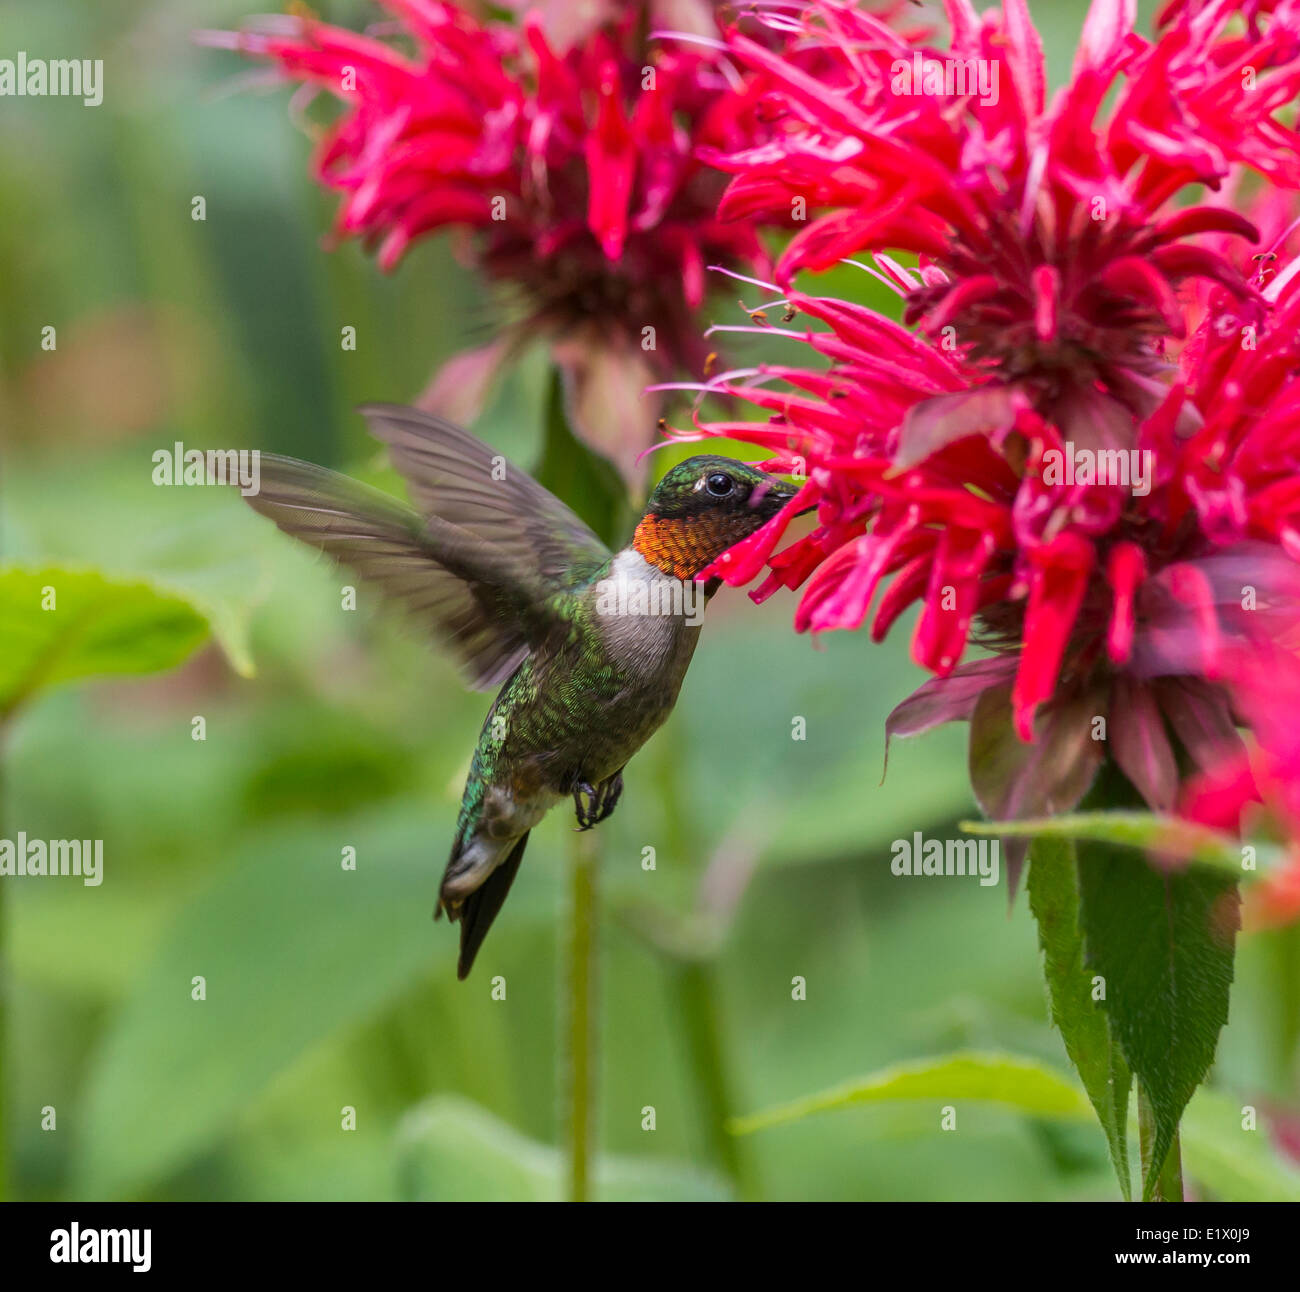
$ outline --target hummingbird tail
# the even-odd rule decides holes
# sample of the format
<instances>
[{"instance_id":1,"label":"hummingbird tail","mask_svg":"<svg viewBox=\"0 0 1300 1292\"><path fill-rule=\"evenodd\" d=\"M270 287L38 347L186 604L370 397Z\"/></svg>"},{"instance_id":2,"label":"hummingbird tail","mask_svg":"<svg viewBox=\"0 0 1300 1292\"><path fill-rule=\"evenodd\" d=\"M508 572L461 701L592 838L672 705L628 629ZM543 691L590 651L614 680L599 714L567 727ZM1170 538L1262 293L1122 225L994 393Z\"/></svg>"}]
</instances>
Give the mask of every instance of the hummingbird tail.
<instances>
[{"instance_id":1,"label":"hummingbird tail","mask_svg":"<svg viewBox=\"0 0 1300 1292\"><path fill-rule=\"evenodd\" d=\"M454 918L459 918L461 925L460 949L457 973L458 979L463 980L468 976L480 947L505 901L519 868L528 838L526 831L512 846L504 859L478 888L464 899Z\"/></svg>"}]
</instances>

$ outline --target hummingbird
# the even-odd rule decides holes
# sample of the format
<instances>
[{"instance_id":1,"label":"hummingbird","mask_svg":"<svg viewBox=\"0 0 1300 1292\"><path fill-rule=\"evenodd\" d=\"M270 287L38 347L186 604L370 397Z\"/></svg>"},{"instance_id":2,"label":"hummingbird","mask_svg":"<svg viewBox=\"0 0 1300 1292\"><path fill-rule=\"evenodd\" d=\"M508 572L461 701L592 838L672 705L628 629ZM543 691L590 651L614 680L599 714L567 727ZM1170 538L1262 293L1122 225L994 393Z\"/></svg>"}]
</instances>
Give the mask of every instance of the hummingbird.
<instances>
[{"instance_id":1,"label":"hummingbird","mask_svg":"<svg viewBox=\"0 0 1300 1292\"><path fill-rule=\"evenodd\" d=\"M530 832L551 808L571 797L580 831L609 818L621 797L625 765L670 715L701 632L702 609L721 581L695 577L725 551L772 519L796 494L793 485L724 455L698 455L677 464L658 482L628 544L614 553L563 502L484 442L440 417L395 404L367 404L359 409L407 485L413 506L326 468L279 455L261 454L260 490L245 501L286 533L330 556L407 613L457 658L472 689L499 688L473 754L434 914L460 923L458 978L464 980L518 873Z\"/></svg>"}]
</instances>

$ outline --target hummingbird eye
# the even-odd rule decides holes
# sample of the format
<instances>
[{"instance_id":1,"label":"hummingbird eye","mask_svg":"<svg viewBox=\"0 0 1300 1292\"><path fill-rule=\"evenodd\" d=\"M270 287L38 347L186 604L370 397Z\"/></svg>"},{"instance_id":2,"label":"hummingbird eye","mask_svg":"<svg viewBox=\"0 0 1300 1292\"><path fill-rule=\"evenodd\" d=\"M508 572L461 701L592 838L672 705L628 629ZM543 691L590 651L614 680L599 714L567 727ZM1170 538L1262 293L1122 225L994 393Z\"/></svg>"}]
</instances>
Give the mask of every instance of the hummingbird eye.
<instances>
[{"instance_id":1,"label":"hummingbird eye","mask_svg":"<svg viewBox=\"0 0 1300 1292\"><path fill-rule=\"evenodd\" d=\"M717 472L709 475L706 480L706 488L710 494L716 497L725 497L734 490L734 480L724 472Z\"/></svg>"}]
</instances>

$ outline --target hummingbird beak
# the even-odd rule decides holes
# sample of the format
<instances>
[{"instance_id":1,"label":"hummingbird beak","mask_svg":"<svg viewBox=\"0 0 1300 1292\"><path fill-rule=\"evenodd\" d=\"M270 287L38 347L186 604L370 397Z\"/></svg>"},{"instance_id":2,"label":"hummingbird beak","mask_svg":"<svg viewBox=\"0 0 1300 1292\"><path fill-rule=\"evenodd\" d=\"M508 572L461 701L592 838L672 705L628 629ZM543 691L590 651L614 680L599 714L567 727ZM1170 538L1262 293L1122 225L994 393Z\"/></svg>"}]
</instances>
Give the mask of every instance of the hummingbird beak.
<instances>
[{"instance_id":1,"label":"hummingbird beak","mask_svg":"<svg viewBox=\"0 0 1300 1292\"><path fill-rule=\"evenodd\" d=\"M757 500L754 505L765 521L769 520L778 514L795 495L798 491L783 481L775 480Z\"/></svg>"},{"instance_id":2,"label":"hummingbird beak","mask_svg":"<svg viewBox=\"0 0 1300 1292\"><path fill-rule=\"evenodd\" d=\"M800 487L778 480L764 496L759 505L768 520L779 513L799 492ZM800 516L816 510L818 504L813 504L794 513L795 516Z\"/></svg>"}]
</instances>

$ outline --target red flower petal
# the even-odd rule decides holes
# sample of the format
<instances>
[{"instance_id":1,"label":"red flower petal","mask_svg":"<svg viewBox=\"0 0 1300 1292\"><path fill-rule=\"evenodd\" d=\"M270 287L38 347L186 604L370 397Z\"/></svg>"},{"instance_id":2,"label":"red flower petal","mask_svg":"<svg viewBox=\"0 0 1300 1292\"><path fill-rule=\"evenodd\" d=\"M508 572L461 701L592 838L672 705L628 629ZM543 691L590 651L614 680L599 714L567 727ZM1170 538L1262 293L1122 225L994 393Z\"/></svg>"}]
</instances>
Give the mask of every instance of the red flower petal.
<instances>
[{"instance_id":1,"label":"red flower petal","mask_svg":"<svg viewBox=\"0 0 1300 1292\"><path fill-rule=\"evenodd\" d=\"M1016 730L1022 741L1033 741L1033 714L1040 703L1051 696L1094 561L1092 546L1076 534L1067 532L1027 554L1031 567L1023 651L1011 699Z\"/></svg>"}]
</instances>

